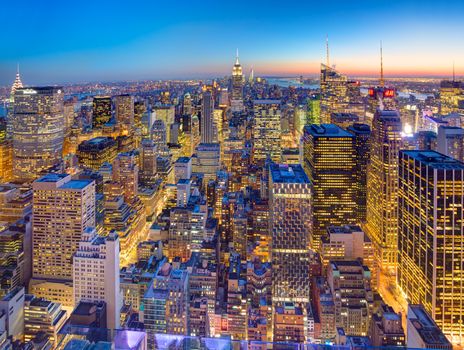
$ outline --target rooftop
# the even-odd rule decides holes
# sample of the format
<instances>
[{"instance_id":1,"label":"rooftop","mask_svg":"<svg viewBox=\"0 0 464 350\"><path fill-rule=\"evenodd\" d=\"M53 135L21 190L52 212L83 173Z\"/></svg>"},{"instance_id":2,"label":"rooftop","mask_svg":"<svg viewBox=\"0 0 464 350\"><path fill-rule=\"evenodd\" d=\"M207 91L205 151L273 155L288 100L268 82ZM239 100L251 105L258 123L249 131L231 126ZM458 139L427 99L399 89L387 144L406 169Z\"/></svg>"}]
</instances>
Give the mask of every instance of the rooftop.
<instances>
[{"instance_id":1,"label":"rooftop","mask_svg":"<svg viewBox=\"0 0 464 350\"><path fill-rule=\"evenodd\" d=\"M337 125L333 124L312 124L304 127L305 134L309 134L315 137L347 137L352 138L353 136L352 134L343 129Z\"/></svg>"},{"instance_id":2,"label":"rooftop","mask_svg":"<svg viewBox=\"0 0 464 350\"><path fill-rule=\"evenodd\" d=\"M410 322L424 342L429 345L433 345L435 344L439 345L450 344L448 340L433 320L427 313L422 305L412 305L410 304L408 308L408 324L410 320Z\"/></svg>"},{"instance_id":3,"label":"rooftop","mask_svg":"<svg viewBox=\"0 0 464 350\"><path fill-rule=\"evenodd\" d=\"M82 189L84 188L93 182L93 180L88 179L84 179L82 180L73 180L69 181L61 186L60 188L63 189Z\"/></svg>"},{"instance_id":4,"label":"rooftop","mask_svg":"<svg viewBox=\"0 0 464 350\"><path fill-rule=\"evenodd\" d=\"M401 150L400 153L400 158L405 155L422 163L432 168L437 169L460 170L464 170L464 163L458 160L435 151L407 150Z\"/></svg>"},{"instance_id":5,"label":"rooftop","mask_svg":"<svg viewBox=\"0 0 464 350\"><path fill-rule=\"evenodd\" d=\"M272 178L273 183L310 183L309 179L303 169L301 165L297 164L276 164L274 163L270 165L270 171Z\"/></svg>"}]
</instances>

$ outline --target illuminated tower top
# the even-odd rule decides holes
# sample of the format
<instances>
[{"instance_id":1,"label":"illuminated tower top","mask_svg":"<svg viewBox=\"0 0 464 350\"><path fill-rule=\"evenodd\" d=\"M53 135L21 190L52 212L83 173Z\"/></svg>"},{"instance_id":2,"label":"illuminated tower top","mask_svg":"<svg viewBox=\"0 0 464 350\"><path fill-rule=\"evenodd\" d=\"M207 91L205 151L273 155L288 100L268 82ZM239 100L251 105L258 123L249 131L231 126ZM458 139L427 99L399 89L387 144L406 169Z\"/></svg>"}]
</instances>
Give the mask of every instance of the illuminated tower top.
<instances>
[{"instance_id":1,"label":"illuminated tower top","mask_svg":"<svg viewBox=\"0 0 464 350\"><path fill-rule=\"evenodd\" d=\"M19 68L19 64L18 63L16 77L11 89L11 95L13 96L16 90L23 87L23 85L20 78Z\"/></svg>"},{"instance_id":2,"label":"illuminated tower top","mask_svg":"<svg viewBox=\"0 0 464 350\"><path fill-rule=\"evenodd\" d=\"M235 65L234 63L232 74L234 76L242 76L242 67L239 61L239 55L238 50L237 48L236 58Z\"/></svg>"}]
</instances>

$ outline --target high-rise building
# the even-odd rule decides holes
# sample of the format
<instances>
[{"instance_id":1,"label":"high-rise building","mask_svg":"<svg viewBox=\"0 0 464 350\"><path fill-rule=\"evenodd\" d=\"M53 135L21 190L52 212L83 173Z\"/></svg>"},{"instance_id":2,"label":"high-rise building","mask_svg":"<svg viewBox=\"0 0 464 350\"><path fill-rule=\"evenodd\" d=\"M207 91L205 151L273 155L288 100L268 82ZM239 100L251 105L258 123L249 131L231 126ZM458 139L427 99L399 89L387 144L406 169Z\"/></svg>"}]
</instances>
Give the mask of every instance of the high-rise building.
<instances>
[{"instance_id":1,"label":"high-rise building","mask_svg":"<svg viewBox=\"0 0 464 350\"><path fill-rule=\"evenodd\" d=\"M89 168L96 171L105 163L112 163L117 155L117 142L113 138L109 137L97 137L89 140L84 141L79 144L76 155L78 159L81 166L85 168Z\"/></svg>"},{"instance_id":2,"label":"high-rise building","mask_svg":"<svg viewBox=\"0 0 464 350\"><path fill-rule=\"evenodd\" d=\"M310 252L310 237L312 217L312 191L310 181L300 165L270 164L270 183L269 187L270 197L270 233L272 237L271 249L272 265L272 304L289 301L300 302L308 302L310 295L310 273L309 268Z\"/></svg>"},{"instance_id":3,"label":"high-rise building","mask_svg":"<svg viewBox=\"0 0 464 350\"><path fill-rule=\"evenodd\" d=\"M352 260L361 259L364 265L366 265L371 271L372 276L371 280L375 280L375 276L372 270L374 267L373 247L372 243L360 226L354 225L346 226L330 226L327 230L327 236L323 236L321 250L322 261L325 267L328 266L330 261L345 260Z\"/></svg>"},{"instance_id":4,"label":"high-rise building","mask_svg":"<svg viewBox=\"0 0 464 350\"><path fill-rule=\"evenodd\" d=\"M130 95L126 94L124 95L119 95L114 97L114 101L115 119L116 123L124 130L127 131L134 127L134 97Z\"/></svg>"},{"instance_id":5,"label":"high-rise building","mask_svg":"<svg viewBox=\"0 0 464 350\"><path fill-rule=\"evenodd\" d=\"M320 105L320 123L330 123L330 118L332 113L337 113L344 112L348 104L347 85L347 77L325 64L321 64L320 85L321 90Z\"/></svg>"},{"instance_id":6,"label":"high-rise building","mask_svg":"<svg viewBox=\"0 0 464 350\"><path fill-rule=\"evenodd\" d=\"M356 123L347 128L347 131L354 135L355 148L356 152L356 168L357 178L356 182L357 192L357 200L358 222L366 222L367 200L367 170L370 159L370 142L371 128L366 124L362 124Z\"/></svg>"},{"instance_id":7,"label":"high-rise building","mask_svg":"<svg viewBox=\"0 0 464 350\"><path fill-rule=\"evenodd\" d=\"M253 105L254 121L253 130L254 150L253 155L255 162L264 164L265 159L270 156L273 161L279 163L281 159L281 100L254 100Z\"/></svg>"},{"instance_id":8,"label":"high-rise building","mask_svg":"<svg viewBox=\"0 0 464 350\"><path fill-rule=\"evenodd\" d=\"M370 270L356 259L351 261L334 261L330 262L327 274L327 280L334 298L335 308L335 320L336 326L344 329L346 335L355 336L367 336L373 301L373 293L370 286L371 278Z\"/></svg>"},{"instance_id":9,"label":"high-rise building","mask_svg":"<svg viewBox=\"0 0 464 350\"><path fill-rule=\"evenodd\" d=\"M407 314L407 348L424 349L438 349L449 350L454 349L452 345L425 309L423 305L415 305L409 304Z\"/></svg>"},{"instance_id":10,"label":"high-rise building","mask_svg":"<svg viewBox=\"0 0 464 350\"><path fill-rule=\"evenodd\" d=\"M7 125L4 119L0 118L0 182L8 182L12 180L12 166L13 168L12 161L12 141L7 139Z\"/></svg>"},{"instance_id":11,"label":"high-rise building","mask_svg":"<svg viewBox=\"0 0 464 350\"><path fill-rule=\"evenodd\" d=\"M186 270L178 269L166 262L159 270L152 283L146 292L143 298L143 321L147 332L149 348L154 348L156 343L154 338L156 334L161 333L170 334L187 335L189 326L189 302L188 295L189 275Z\"/></svg>"},{"instance_id":12,"label":"high-rise building","mask_svg":"<svg viewBox=\"0 0 464 350\"><path fill-rule=\"evenodd\" d=\"M464 258L463 200L464 196L464 163L434 151L399 151L399 196L398 221L399 225L398 236L398 284L412 304L422 304L438 325L453 343L462 343L464 339L464 306L462 302L464 298L464 280L462 276L462 262Z\"/></svg>"},{"instance_id":13,"label":"high-rise building","mask_svg":"<svg viewBox=\"0 0 464 350\"><path fill-rule=\"evenodd\" d=\"M214 102L212 92L208 90L204 90L203 93L201 115L201 143L212 143L214 135L213 124L213 118Z\"/></svg>"},{"instance_id":14,"label":"high-rise building","mask_svg":"<svg viewBox=\"0 0 464 350\"><path fill-rule=\"evenodd\" d=\"M23 181L32 181L36 179L40 173L61 162L64 137L64 131L65 123L63 113L63 92L61 88L57 87L36 87L34 88L24 88L16 89L14 97L14 110L11 122L12 126L13 150L13 175L16 180Z\"/></svg>"},{"instance_id":15,"label":"high-rise building","mask_svg":"<svg viewBox=\"0 0 464 350\"><path fill-rule=\"evenodd\" d=\"M83 233L79 246L73 258L73 273L74 301L76 306L80 301L93 302L103 301L106 303L107 327L110 329L118 329L120 326L120 311L122 304L120 293L119 252L119 242L117 234L112 232L106 237L99 236L96 232L94 228L87 228Z\"/></svg>"},{"instance_id":16,"label":"high-rise building","mask_svg":"<svg viewBox=\"0 0 464 350\"><path fill-rule=\"evenodd\" d=\"M437 143L437 151L441 153L456 159L460 161L464 161L464 129L459 127L447 126L438 126Z\"/></svg>"},{"instance_id":17,"label":"high-rise building","mask_svg":"<svg viewBox=\"0 0 464 350\"><path fill-rule=\"evenodd\" d=\"M58 344L58 333L65 323L66 321L66 311L62 309L60 304L43 298L38 298L33 295L26 295L24 307L24 340L27 342L31 340L40 333L45 333L49 338L50 343L54 345Z\"/></svg>"},{"instance_id":18,"label":"high-rise building","mask_svg":"<svg viewBox=\"0 0 464 350\"><path fill-rule=\"evenodd\" d=\"M464 108L464 83L460 81L456 81L453 77L453 80L447 80L441 81L440 86L440 114L445 115L454 112L462 112Z\"/></svg>"},{"instance_id":19,"label":"high-rise building","mask_svg":"<svg viewBox=\"0 0 464 350\"><path fill-rule=\"evenodd\" d=\"M139 168L137 163L137 159L138 155L134 150L130 152L121 153L117 156L113 163L113 181L119 183L126 202L131 203L137 195L138 191L138 184Z\"/></svg>"},{"instance_id":20,"label":"high-rise building","mask_svg":"<svg viewBox=\"0 0 464 350\"><path fill-rule=\"evenodd\" d=\"M337 226L358 223L357 210L357 165L355 140L353 135L333 124L326 124L316 125L305 126L304 133L304 149L303 153L305 169L314 188L313 199L313 228L311 242L313 249L319 250L321 236L325 234L328 226L332 225Z\"/></svg>"},{"instance_id":21,"label":"high-rise building","mask_svg":"<svg viewBox=\"0 0 464 350\"><path fill-rule=\"evenodd\" d=\"M233 112L238 112L242 111L244 107L243 104L243 87L244 79L242 71L242 67L239 61L238 51L237 49L237 53L235 63L233 67L232 74L232 83L231 104L231 108Z\"/></svg>"},{"instance_id":22,"label":"high-rise building","mask_svg":"<svg viewBox=\"0 0 464 350\"><path fill-rule=\"evenodd\" d=\"M156 180L157 169L156 165L157 153L157 148L153 141L149 139L144 139L141 144L140 165L140 171L139 176L141 184L146 186L153 185Z\"/></svg>"},{"instance_id":23,"label":"high-rise building","mask_svg":"<svg viewBox=\"0 0 464 350\"><path fill-rule=\"evenodd\" d=\"M405 333L402 326L402 315L394 312L393 308L383 303L372 315L369 328L369 338L371 339L372 345L376 347L389 346L405 346Z\"/></svg>"},{"instance_id":24,"label":"high-rise building","mask_svg":"<svg viewBox=\"0 0 464 350\"><path fill-rule=\"evenodd\" d=\"M175 107L171 105L158 105L153 108L153 112L155 113L155 120L158 121L162 121L164 124L166 132L166 139L165 137L166 142L170 142L171 138L171 126L175 121Z\"/></svg>"},{"instance_id":25,"label":"high-rise building","mask_svg":"<svg viewBox=\"0 0 464 350\"><path fill-rule=\"evenodd\" d=\"M376 256L377 267L388 273L395 273L397 257L397 249L398 219L397 215L398 187L398 154L401 144L401 123L398 111L378 110L373 121L370 145L371 149L370 162L367 175L367 199L366 232L373 242Z\"/></svg>"},{"instance_id":26,"label":"high-rise building","mask_svg":"<svg viewBox=\"0 0 464 350\"><path fill-rule=\"evenodd\" d=\"M110 96L95 96L93 99L93 109L92 128L100 128L111 120L112 114L112 107L111 109L112 104Z\"/></svg>"},{"instance_id":27,"label":"high-rise building","mask_svg":"<svg viewBox=\"0 0 464 350\"><path fill-rule=\"evenodd\" d=\"M196 173L204 173L204 180L206 183L210 180L215 180L217 171L220 169L220 144L216 143L212 143L206 144L201 143L197 146L195 155L192 158L192 171Z\"/></svg>"},{"instance_id":28,"label":"high-rise building","mask_svg":"<svg viewBox=\"0 0 464 350\"><path fill-rule=\"evenodd\" d=\"M53 301L58 301L65 307L73 306L72 290L61 286L72 283L72 258L85 229L95 226L95 182L90 180L72 180L70 175L64 174L49 174L37 180L33 184L32 255L33 255L32 268L33 279L30 285L30 289L37 296L46 297Z\"/></svg>"}]
</instances>

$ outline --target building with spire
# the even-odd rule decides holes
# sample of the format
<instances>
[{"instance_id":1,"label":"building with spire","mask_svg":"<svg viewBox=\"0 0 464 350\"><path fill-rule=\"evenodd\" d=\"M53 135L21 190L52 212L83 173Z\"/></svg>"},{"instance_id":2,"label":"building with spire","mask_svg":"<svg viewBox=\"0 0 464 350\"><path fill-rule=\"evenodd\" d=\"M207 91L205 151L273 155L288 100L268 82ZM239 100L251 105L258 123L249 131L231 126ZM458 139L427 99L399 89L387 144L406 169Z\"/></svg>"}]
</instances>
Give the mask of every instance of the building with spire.
<instances>
[{"instance_id":1,"label":"building with spire","mask_svg":"<svg viewBox=\"0 0 464 350\"><path fill-rule=\"evenodd\" d=\"M239 59L238 48L237 50L236 59L233 67L232 74L232 88L231 103L231 107L233 112L238 112L242 111L244 107L243 102L243 83L244 79L241 65Z\"/></svg>"},{"instance_id":2,"label":"building with spire","mask_svg":"<svg viewBox=\"0 0 464 350\"><path fill-rule=\"evenodd\" d=\"M396 110L397 108L396 97L397 93L395 88L385 86L385 82L383 64L383 51L382 44L380 41L380 71L379 84L378 86L370 87L368 90L368 101L366 111L366 123L372 126L373 119L377 109L384 110Z\"/></svg>"},{"instance_id":3,"label":"building with spire","mask_svg":"<svg viewBox=\"0 0 464 350\"><path fill-rule=\"evenodd\" d=\"M18 89L22 88L23 86L21 79L20 80L19 63L17 66L17 71L14 83L13 84L11 89L10 100L12 102L13 102L13 98L16 91Z\"/></svg>"}]
</instances>

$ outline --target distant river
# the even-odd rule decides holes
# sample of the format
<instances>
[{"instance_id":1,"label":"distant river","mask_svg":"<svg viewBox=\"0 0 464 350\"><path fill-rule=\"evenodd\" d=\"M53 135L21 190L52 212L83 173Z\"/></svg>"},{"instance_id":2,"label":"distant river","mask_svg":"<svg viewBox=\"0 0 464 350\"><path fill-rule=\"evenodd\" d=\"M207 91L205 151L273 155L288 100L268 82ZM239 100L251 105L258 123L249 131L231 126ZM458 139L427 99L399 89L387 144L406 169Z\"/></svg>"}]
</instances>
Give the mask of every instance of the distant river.
<instances>
[{"instance_id":1,"label":"distant river","mask_svg":"<svg viewBox=\"0 0 464 350\"><path fill-rule=\"evenodd\" d=\"M299 80L292 78L266 78L267 82L271 85L277 85L279 86L288 88L290 86L299 87L309 89L317 89L319 88L319 84L304 84L299 81Z\"/></svg>"}]
</instances>

